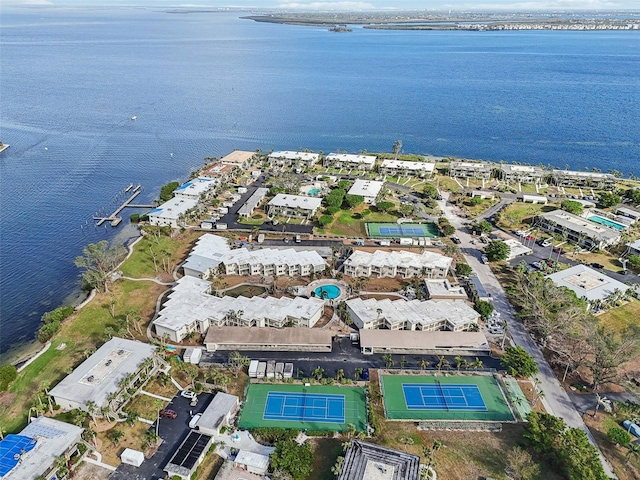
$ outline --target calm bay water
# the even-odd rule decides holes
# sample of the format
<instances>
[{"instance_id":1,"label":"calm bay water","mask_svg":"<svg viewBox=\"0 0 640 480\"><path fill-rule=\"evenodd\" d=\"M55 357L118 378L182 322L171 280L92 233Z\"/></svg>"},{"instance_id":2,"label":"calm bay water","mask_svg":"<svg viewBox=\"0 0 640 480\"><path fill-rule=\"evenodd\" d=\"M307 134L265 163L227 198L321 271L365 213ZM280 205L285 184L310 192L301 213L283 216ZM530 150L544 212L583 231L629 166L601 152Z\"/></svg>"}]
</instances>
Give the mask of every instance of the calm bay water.
<instances>
[{"instance_id":1,"label":"calm bay water","mask_svg":"<svg viewBox=\"0 0 640 480\"><path fill-rule=\"evenodd\" d=\"M145 186L138 203L149 203L167 181L187 179L189 171L202 165L204 156L221 156L233 149L288 149L389 151L394 141L401 138L406 152L561 166L609 168L640 175L640 32L384 32L355 28L352 33L338 34L319 28L261 24L239 18L239 13L173 13L148 9L1 9L0 14L0 140L12 146L0 156L0 354L34 339L41 314L78 295L79 270L72 263L85 244L103 239L123 241L135 234L133 227L94 228L91 218L99 210L111 211L117 193L133 182Z\"/></svg>"}]
</instances>

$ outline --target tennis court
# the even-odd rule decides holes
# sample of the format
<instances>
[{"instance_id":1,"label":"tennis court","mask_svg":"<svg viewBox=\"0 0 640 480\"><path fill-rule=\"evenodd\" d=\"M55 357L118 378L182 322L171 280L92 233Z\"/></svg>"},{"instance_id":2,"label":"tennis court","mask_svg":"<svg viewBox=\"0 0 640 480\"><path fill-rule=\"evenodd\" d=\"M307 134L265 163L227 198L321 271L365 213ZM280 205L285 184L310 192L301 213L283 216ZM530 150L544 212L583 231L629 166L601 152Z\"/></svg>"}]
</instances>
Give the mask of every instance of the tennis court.
<instances>
[{"instance_id":1,"label":"tennis court","mask_svg":"<svg viewBox=\"0 0 640 480\"><path fill-rule=\"evenodd\" d=\"M487 409L479 389L477 385L466 385L462 384L442 385L439 381L435 385L431 384L427 385L423 384L402 384L407 409L412 410L444 410L449 411L453 410L468 411L486 411Z\"/></svg>"},{"instance_id":2,"label":"tennis court","mask_svg":"<svg viewBox=\"0 0 640 480\"><path fill-rule=\"evenodd\" d=\"M459 420L482 421L515 421L514 416L496 377L490 375L457 375L451 376L415 375L381 375L381 383L387 419L392 420Z\"/></svg>"},{"instance_id":3,"label":"tennis court","mask_svg":"<svg viewBox=\"0 0 640 480\"><path fill-rule=\"evenodd\" d=\"M263 418L266 420L295 421L300 422L307 420L336 423L345 423L345 399L344 395L324 394L304 394L284 392L268 392Z\"/></svg>"},{"instance_id":4,"label":"tennis court","mask_svg":"<svg viewBox=\"0 0 640 480\"><path fill-rule=\"evenodd\" d=\"M406 223L402 224L388 223L367 223L366 228L368 237L373 238L400 238L405 237L407 238L422 237L434 238L439 237L438 228L434 223L414 224Z\"/></svg>"},{"instance_id":5,"label":"tennis court","mask_svg":"<svg viewBox=\"0 0 640 480\"><path fill-rule=\"evenodd\" d=\"M365 431L367 418L365 394L363 388L314 385L309 386L284 384L250 384L243 405L238 424L239 428L275 427L302 430L346 431L349 424L353 424L358 431Z\"/></svg>"}]
</instances>

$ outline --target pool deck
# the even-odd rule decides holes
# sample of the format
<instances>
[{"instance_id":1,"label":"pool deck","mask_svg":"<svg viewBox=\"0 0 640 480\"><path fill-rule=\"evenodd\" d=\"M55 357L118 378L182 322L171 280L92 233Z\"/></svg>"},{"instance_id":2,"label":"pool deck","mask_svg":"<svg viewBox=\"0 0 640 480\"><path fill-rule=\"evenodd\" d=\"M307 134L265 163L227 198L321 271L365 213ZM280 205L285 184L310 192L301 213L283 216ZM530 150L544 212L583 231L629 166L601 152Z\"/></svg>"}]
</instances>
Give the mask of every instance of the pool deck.
<instances>
[{"instance_id":1,"label":"pool deck","mask_svg":"<svg viewBox=\"0 0 640 480\"><path fill-rule=\"evenodd\" d=\"M309 297L313 296L316 288L331 285L338 287L340 290L340 295L333 299L326 299L327 304L336 304L347 299L349 295L349 286L345 283L337 280L327 279L322 279L310 283L307 287L307 293Z\"/></svg>"}]
</instances>

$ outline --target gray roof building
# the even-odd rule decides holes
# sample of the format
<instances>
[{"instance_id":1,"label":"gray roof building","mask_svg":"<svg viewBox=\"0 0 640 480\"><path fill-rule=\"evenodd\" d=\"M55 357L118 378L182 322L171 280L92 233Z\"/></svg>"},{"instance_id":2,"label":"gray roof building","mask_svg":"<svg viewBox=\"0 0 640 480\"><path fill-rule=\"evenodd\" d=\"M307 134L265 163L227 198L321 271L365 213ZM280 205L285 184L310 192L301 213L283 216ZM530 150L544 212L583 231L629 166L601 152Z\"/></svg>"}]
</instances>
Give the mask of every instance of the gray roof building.
<instances>
[{"instance_id":1,"label":"gray roof building","mask_svg":"<svg viewBox=\"0 0 640 480\"><path fill-rule=\"evenodd\" d=\"M543 213L537 217L539 226L548 232L566 235L567 239L573 242L589 248L602 248L609 245L612 245L620 241L621 235L620 231L591 221L586 218L578 216L559 209L549 212Z\"/></svg>"},{"instance_id":2,"label":"gray roof building","mask_svg":"<svg viewBox=\"0 0 640 480\"><path fill-rule=\"evenodd\" d=\"M354 440L346 453L342 469L338 480L419 480L420 457L400 451L372 444Z\"/></svg>"},{"instance_id":3,"label":"gray roof building","mask_svg":"<svg viewBox=\"0 0 640 480\"><path fill-rule=\"evenodd\" d=\"M229 426L232 418L235 414L239 406L239 397L222 392L218 392L207 407L198 421L195 427L201 432L211 435L215 435L219 434L220 428L224 426Z\"/></svg>"},{"instance_id":4,"label":"gray roof building","mask_svg":"<svg viewBox=\"0 0 640 480\"><path fill-rule=\"evenodd\" d=\"M546 276L557 285L568 288L576 293L577 297L586 299L587 301L592 302L603 300L616 290L623 292L629 288L627 285L612 278L600 272L583 265L576 265L572 267Z\"/></svg>"},{"instance_id":5,"label":"gray roof building","mask_svg":"<svg viewBox=\"0 0 640 480\"><path fill-rule=\"evenodd\" d=\"M87 410L86 403L92 401L99 407L105 404L110 393L115 393L120 390L119 382L129 374L134 374L138 371L142 362L154 354L156 347L145 343L121 338L115 337L102 345L99 349L59 383L50 390L50 395L54 398L56 403L66 410L76 408L83 410Z\"/></svg>"}]
</instances>

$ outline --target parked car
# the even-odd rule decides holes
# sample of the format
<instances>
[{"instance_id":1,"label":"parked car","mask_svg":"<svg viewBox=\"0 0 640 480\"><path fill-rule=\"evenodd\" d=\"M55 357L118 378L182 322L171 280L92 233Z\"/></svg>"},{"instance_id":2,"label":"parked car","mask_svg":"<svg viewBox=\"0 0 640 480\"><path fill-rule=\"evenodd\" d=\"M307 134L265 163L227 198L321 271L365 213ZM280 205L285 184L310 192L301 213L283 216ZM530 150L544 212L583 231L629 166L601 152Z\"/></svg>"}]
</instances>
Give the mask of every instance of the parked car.
<instances>
[{"instance_id":1,"label":"parked car","mask_svg":"<svg viewBox=\"0 0 640 480\"><path fill-rule=\"evenodd\" d=\"M196 396L195 392L194 392L187 390L182 390L181 392L181 396L184 398L192 399L193 398Z\"/></svg>"},{"instance_id":2,"label":"parked car","mask_svg":"<svg viewBox=\"0 0 640 480\"><path fill-rule=\"evenodd\" d=\"M618 273L621 275L626 275L628 274L628 270L622 270Z\"/></svg>"},{"instance_id":3,"label":"parked car","mask_svg":"<svg viewBox=\"0 0 640 480\"><path fill-rule=\"evenodd\" d=\"M174 419L177 417L177 413L173 410L168 409L164 409L160 411L160 417Z\"/></svg>"},{"instance_id":4,"label":"parked car","mask_svg":"<svg viewBox=\"0 0 640 480\"><path fill-rule=\"evenodd\" d=\"M556 253L563 254L565 253L565 250L561 247L556 247L552 250Z\"/></svg>"},{"instance_id":5,"label":"parked car","mask_svg":"<svg viewBox=\"0 0 640 480\"><path fill-rule=\"evenodd\" d=\"M543 268L542 263L537 261L532 263L531 262L531 266L537 269L538 270L542 270Z\"/></svg>"},{"instance_id":6,"label":"parked car","mask_svg":"<svg viewBox=\"0 0 640 480\"><path fill-rule=\"evenodd\" d=\"M552 241L549 239L544 239L540 244L541 246L546 247L550 247L552 245Z\"/></svg>"},{"instance_id":7,"label":"parked car","mask_svg":"<svg viewBox=\"0 0 640 480\"><path fill-rule=\"evenodd\" d=\"M604 267L604 265L597 263L591 263L590 266L595 269L603 269Z\"/></svg>"},{"instance_id":8,"label":"parked car","mask_svg":"<svg viewBox=\"0 0 640 480\"><path fill-rule=\"evenodd\" d=\"M461 242L461 240L456 236L452 236L451 239L455 244L460 244Z\"/></svg>"},{"instance_id":9,"label":"parked car","mask_svg":"<svg viewBox=\"0 0 640 480\"><path fill-rule=\"evenodd\" d=\"M481 259L484 264L488 264L489 262L489 260L487 256L486 255L482 255Z\"/></svg>"},{"instance_id":10,"label":"parked car","mask_svg":"<svg viewBox=\"0 0 640 480\"><path fill-rule=\"evenodd\" d=\"M369 369L364 367L362 375L362 380L367 381L368 381L370 377L369 373Z\"/></svg>"},{"instance_id":11,"label":"parked car","mask_svg":"<svg viewBox=\"0 0 640 480\"><path fill-rule=\"evenodd\" d=\"M490 327L489 329L489 333L492 334L503 334L504 332L503 328L499 327L495 326L497 327Z\"/></svg>"},{"instance_id":12,"label":"parked car","mask_svg":"<svg viewBox=\"0 0 640 480\"><path fill-rule=\"evenodd\" d=\"M531 235L527 236L525 238L526 241L531 241L535 239L535 237Z\"/></svg>"},{"instance_id":13,"label":"parked car","mask_svg":"<svg viewBox=\"0 0 640 480\"><path fill-rule=\"evenodd\" d=\"M197 425L197 424L200 419L202 415L201 413L198 413L192 417L189 423L189 428L194 429Z\"/></svg>"}]
</instances>

